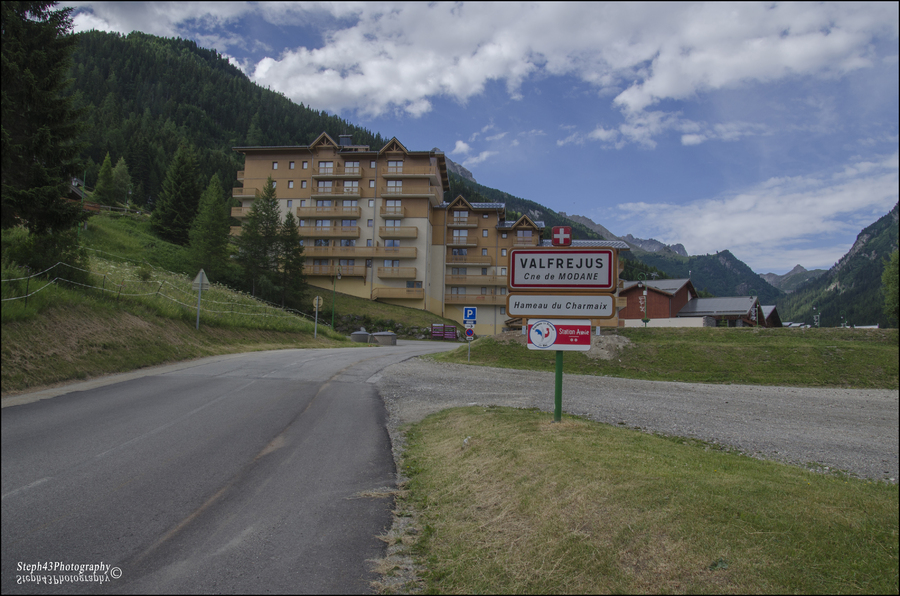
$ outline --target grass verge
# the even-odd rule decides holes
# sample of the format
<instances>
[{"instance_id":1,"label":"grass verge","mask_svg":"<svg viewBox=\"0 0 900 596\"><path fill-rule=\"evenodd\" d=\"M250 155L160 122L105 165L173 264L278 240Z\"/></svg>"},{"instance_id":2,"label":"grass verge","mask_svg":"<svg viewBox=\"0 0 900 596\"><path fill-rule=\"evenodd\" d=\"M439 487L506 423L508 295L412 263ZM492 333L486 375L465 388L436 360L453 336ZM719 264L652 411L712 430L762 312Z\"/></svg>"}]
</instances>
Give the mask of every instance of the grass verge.
<instances>
[{"instance_id":1,"label":"grass verge","mask_svg":"<svg viewBox=\"0 0 900 596\"><path fill-rule=\"evenodd\" d=\"M564 373L570 373L665 381L819 387L868 388L897 389L900 365L897 329L794 329L675 328L671 329L620 329L617 334L630 341L613 359L591 358L580 352L568 352L564 358ZM492 338L482 338L472 344L470 362L465 348L433 356L437 360L486 366L545 371L555 371L555 353L532 350L517 342L504 343Z\"/></svg>"},{"instance_id":2,"label":"grass verge","mask_svg":"<svg viewBox=\"0 0 900 596\"><path fill-rule=\"evenodd\" d=\"M474 407L442 411L409 429L403 470L409 478L405 500L418 510L421 530L411 551L426 569L424 593L898 593L898 486L812 473L798 468L724 452L694 440L661 437L566 416L554 425L546 413L505 408Z\"/></svg>"}]
</instances>

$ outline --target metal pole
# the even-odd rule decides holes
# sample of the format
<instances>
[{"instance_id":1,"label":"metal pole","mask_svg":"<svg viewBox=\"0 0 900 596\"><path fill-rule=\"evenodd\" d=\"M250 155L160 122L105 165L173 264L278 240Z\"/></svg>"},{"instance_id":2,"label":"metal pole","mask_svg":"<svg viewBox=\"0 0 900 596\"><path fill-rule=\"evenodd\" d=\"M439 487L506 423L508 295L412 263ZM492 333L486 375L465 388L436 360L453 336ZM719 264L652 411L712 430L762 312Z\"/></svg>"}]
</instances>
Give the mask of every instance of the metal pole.
<instances>
[{"instance_id":1,"label":"metal pole","mask_svg":"<svg viewBox=\"0 0 900 596\"><path fill-rule=\"evenodd\" d=\"M336 278L337 277L333 276L333 288L332 311L332 319L331 324L333 330L334 328L335 305L336 289L335 291L336 283Z\"/></svg>"},{"instance_id":2,"label":"metal pole","mask_svg":"<svg viewBox=\"0 0 900 596\"><path fill-rule=\"evenodd\" d=\"M556 350L556 366L555 389L555 401L554 422L561 422L562 404L562 389L563 367L563 350Z\"/></svg>"},{"instance_id":3,"label":"metal pole","mask_svg":"<svg viewBox=\"0 0 900 596\"><path fill-rule=\"evenodd\" d=\"M196 329L199 330L200 315L200 311L202 291L202 287L204 279L201 275L201 280L199 285L198 294L197 312L196 323Z\"/></svg>"},{"instance_id":4,"label":"metal pole","mask_svg":"<svg viewBox=\"0 0 900 596\"><path fill-rule=\"evenodd\" d=\"M314 339L318 338L317 337L317 330L318 312L319 308L318 301L317 299L315 302L315 318L314 335Z\"/></svg>"}]
</instances>

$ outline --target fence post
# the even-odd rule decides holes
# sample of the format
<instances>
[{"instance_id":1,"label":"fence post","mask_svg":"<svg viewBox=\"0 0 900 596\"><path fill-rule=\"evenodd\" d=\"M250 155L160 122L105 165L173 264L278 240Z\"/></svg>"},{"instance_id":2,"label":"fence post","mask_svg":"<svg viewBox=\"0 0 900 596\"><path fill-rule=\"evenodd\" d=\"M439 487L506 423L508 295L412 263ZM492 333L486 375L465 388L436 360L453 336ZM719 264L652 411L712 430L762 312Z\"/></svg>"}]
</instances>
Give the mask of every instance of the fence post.
<instances>
[{"instance_id":1,"label":"fence post","mask_svg":"<svg viewBox=\"0 0 900 596\"><path fill-rule=\"evenodd\" d=\"M26 288L25 303L24 308L27 309L29 292L30 282L30 277L29 277L27 278L26 279Z\"/></svg>"}]
</instances>

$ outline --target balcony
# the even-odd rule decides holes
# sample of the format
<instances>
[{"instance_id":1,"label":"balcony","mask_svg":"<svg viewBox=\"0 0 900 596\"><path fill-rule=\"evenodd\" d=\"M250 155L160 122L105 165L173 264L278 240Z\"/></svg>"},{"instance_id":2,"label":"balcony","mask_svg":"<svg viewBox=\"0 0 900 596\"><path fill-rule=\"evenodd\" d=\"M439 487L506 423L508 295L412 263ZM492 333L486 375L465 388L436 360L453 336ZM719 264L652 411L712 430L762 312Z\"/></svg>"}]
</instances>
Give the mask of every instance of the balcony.
<instances>
[{"instance_id":1,"label":"balcony","mask_svg":"<svg viewBox=\"0 0 900 596\"><path fill-rule=\"evenodd\" d=\"M424 288L383 288L375 288L372 295L374 299L415 299L419 300L424 299Z\"/></svg>"},{"instance_id":2,"label":"balcony","mask_svg":"<svg viewBox=\"0 0 900 596\"><path fill-rule=\"evenodd\" d=\"M453 228L476 228L478 225L478 218L473 216L467 217L453 217L449 218L447 223L448 227Z\"/></svg>"},{"instance_id":3,"label":"balcony","mask_svg":"<svg viewBox=\"0 0 900 596\"><path fill-rule=\"evenodd\" d=\"M317 179L362 178L362 170L360 166L352 167L346 167L342 165L327 167L312 166L312 177Z\"/></svg>"},{"instance_id":4,"label":"balcony","mask_svg":"<svg viewBox=\"0 0 900 596\"><path fill-rule=\"evenodd\" d=\"M240 236L241 234L242 227L240 226L230 226L230 235L233 236Z\"/></svg>"},{"instance_id":5,"label":"balcony","mask_svg":"<svg viewBox=\"0 0 900 596\"><path fill-rule=\"evenodd\" d=\"M384 279L416 279L417 269L414 267L377 267L377 273L378 277Z\"/></svg>"},{"instance_id":6,"label":"balcony","mask_svg":"<svg viewBox=\"0 0 900 596\"><path fill-rule=\"evenodd\" d=\"M316 186L311 189L311 197L334 197L357 198L361 196L360 191L360 187L356 186Z\"/></svg>"},{"instance_id":7,"label":"balcony","mask_svg":"<svg viewBox=\"0 0 900 596\"><path fill-rule=\"evenodd\" d=\"M443 198L443 188L433 186L412 188L407 186L382 186L380 189L380 196L387 198L397 197L410 198Z\"/></svg>"},{"instance_id":8,"label":"balcony","mask_svg":"<svg viewBox=\"0 0 900 596\"><path fill-rule=\"evenodd\" d=\"M301 226L299 229L300 236L303 238L360 238L360 228L356 226Z\"/></svg>"},{"instance_id":9,"label":"balcony","mask_svg":"<svg viewBox=\"0 0 900 596\"><path fill-rule=\"evenodd\" d=\"M303 267L305 276L336 276L340 268L341 277L366 277L366 266L350 265L307 265Z\"/></svg>"},{"instance_id":10,"label":"balcony","mask_svg":"<svg viewBox=\"0 0 900 596\"><path fill-rule=\"evenodd\" d=\"M254 188L244 187L242 188L232 188L232 198L255 198L258 189Z\"/></svg>"},{"instance_id":11,"label":"balcony","mask_svg":"<svg viewBox=\"0 0 900 596\"><path fill-rule=\"evenodd\" d=\"M238 218L245 218L249 216L252 207L232 207L231 210L231 217Z\"/></svg>"},{"instance_id":12,"label":"balcony","mask_svg":"<svg viewBox=\"0 0 900 596\"><path fill-rule=\"evenodd\" d=\"M401 206L382 206L380 209L380 215L384 218L401 218L405 217L405 208Z\"/></svg>"},{"instance_id":13,"label":"balcony","mask_svg":"<svg viewBox=\"0 0 900 596\"><path fill-rule=\"evenodd\" d=\"M437 168L429 165L425 166L414 166L406 165L404 166L383 166L378 170L381 177L388 179L419 178L431 178L438 181L440 175Z\"/></svg>"},{"instance_id":14,"label":"balcony","mask_svg":"<svg viewBox=\"0 0 900 596\"><path fill-rule=\"evenodd\" d=\"M447 238L447 246L452 248L455 247L478 247L478 236L452 236Z\"/></svg>"},{"instance_id":15,"label":"balcony","mask_svg":"<svg viewBox=\"0 0 900 596\"><path fill-rule=\"evenodd\" d=\"M507 286L508 277L499 275L446 275L446 284L451 285L500 286Z\"/></svg>"},{"instance_id":16,"label":"balcony","mask_svg":"<svg viewBox=\"0 0 900 596\"><path fill-rule=\"evenodd\" d=\"M447 255L446 265L472 265L493 266L493 259L491 256L476 254L470 255Z\"/></svg>"},{"instance_id":17,"label":"balcony","mask_svg":"<svg viewBox=\"0 0 900 596\"><path fill-rule=\"evenodd\" d=\"M334 218L339 218L358 219L361 215L361 208L357 206L353 206L334 205L332 206L323 206L301 207L296 207L296 216L299 218L321 219Z\"/></svg>"},{"instance_id":18,"label":"balcony","mask_svg":"<svg viewBox=\"0 0 900 596\"><path fill-rule=\"evenodd\" d=\"M417 258L417 247L377 247L369 250L374 250L373 254L375 258L408 259L413 259Z\"/></svg>"},{"instance_id":19,"label":"balcony","mask_svg":"<svg viewBox=\"0 0 900 596\"><path fill-rule=\"evenodd\" d=\"M379 237L386 239L413 239L417 238L418 229L414 226L379 226Z\"/></svg>"},{"instance_id":20,"label":"balcony","mask_svg":"<svg viewBox=\"0 0 900 596\"><path fill-rule=\"evenodd\" d=\"M244 170L241 170L237 171L237 180L242 181L243 181L245 176L245 172Z\"/></svg>"},{"instance_id":21,"label":"balcony","mask_svg":"<svg viewBox=\"0 0 900 596\"><path fill-rule=\"evenodd\" d=\"M531 247L540 245L541 237L539 236L534 236L532 237L517 237L513 239L513 247Z\"/></svg>"},{"instance_id":22,"label":"balcony","mask_svg":"<svg viewBox=\"0 0 900 596\"><path fill-rule=\"evenodd\" d=\"M445 304L480 305L506 305L507 295L491 294L445 294L444 300Z\"/></svg>"}]
</instances>

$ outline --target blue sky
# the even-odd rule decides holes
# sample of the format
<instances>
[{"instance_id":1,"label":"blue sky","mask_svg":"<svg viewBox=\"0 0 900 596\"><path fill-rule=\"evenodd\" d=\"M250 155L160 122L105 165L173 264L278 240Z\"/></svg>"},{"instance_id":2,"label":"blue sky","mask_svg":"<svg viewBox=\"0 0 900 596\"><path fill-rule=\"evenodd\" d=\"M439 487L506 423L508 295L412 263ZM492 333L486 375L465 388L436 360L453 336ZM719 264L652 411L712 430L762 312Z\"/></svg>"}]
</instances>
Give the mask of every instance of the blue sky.
<instances>
[{"instance_id":1,"label":"blue sky","mask_svg":"<svg viewBox=\"0 0 900 596\"><path fill-rule=\"evenodd\" d=\"M308 106L333 113L418 151L437 147L471 171L478 182L566 213L586 216L617 234L683 244L691 255L728 249L758 272L785 273L798 263L807 268L828 268L848 251L860 230L888 212L899 199L898 3L755 4L751 3L309 3L75 2L74 30L135 31L192 39L227 56L256 82Z\"/></svg>"}]
</instances>

